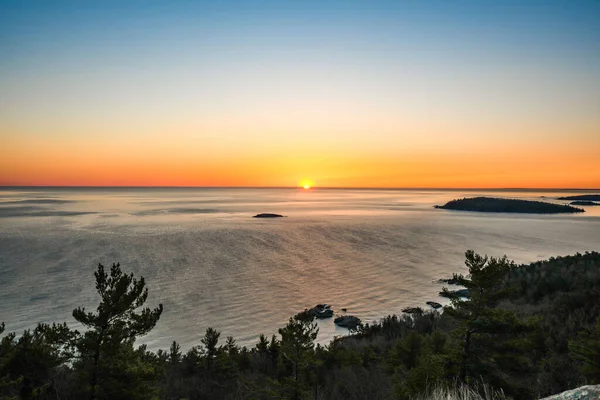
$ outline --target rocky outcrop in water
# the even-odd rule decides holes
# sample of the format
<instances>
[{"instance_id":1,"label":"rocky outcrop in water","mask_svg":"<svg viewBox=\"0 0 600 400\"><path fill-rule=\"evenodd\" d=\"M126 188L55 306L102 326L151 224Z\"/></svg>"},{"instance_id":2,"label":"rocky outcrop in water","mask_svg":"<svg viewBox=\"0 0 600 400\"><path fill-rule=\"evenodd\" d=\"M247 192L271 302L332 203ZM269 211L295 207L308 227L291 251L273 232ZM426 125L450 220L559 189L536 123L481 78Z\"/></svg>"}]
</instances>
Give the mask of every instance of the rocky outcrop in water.
<instances>
[{"instance_id":1,"label":"rocky outcrop in water","mask_svg":"<svg viewBox=\"0 0 600 400\"><path fill-rule=\"evenodd\" d=\"M437 283L445 283L455 285L459 284L459 282L457 278L455 277L447 279L438 279Z\"/></svg>"},{"instance_id":2,"label":"rocky outcrop in water","mask_svg":"<svg viewBox=\"0 0 600 400\"><path fill-rule=\"evenodd\" d=\"M314 308L306 309L295 316L302 321L313 321L315 318L320 319L330 318L334 315L334 311L332 310L330 305L326 304L317 304Z\"/></svg>"},{"instance_id":3,"label":"rocky outcrop in water","mask_svg":"<svg viewBox=\"0 0 600 400\"><path fill-rule=\"evenodd\" d=\"M261 213L256 215L252 217L255 218L277 218L284 217L283 215L271 213Z\"/></svg>"},{"instance_id":4,"label":"rocky outcrop in water","mask_svg":"<svg viewBox=\"0 0 600 400\"><path fill-rule=\"evenodd\" d=\"M439 303L434 301L428 301L425 303L435 309L438 309L443 307L442 304Z\"/></svg>"},{"instance_id":5,"label":"rocky outcrop in water","mask_svg":"<svg viewBox=\"0 0 600 400\"><path fill-rule=\"evenodd\" d=\"M403 308L402 311L403 313L412 314L421 314L425 311L421 308L419 307L405 307L407 308Z\"/></svg>"},{"instance_id":6,"label":"rocky outcrop in water","mask_svg":"<svg viewBox=\"0 0 600 400\"><path fill-rule=\"evenodd\" d=\"M468 289L459 289L461 290L449 291L449 292L458 296L458 297L467 298L469 297L470 293ZM442 292L444 291L438 293L442 297L449 297L446 292Z\"/></svg>"},{"instance_id":7,"label":"rocky outcrop in water","mask_svg":"<svg viewBox=\"0 0 600 400\"><path fill-rule=\"evenodd\" d=\"M309 315L310 315L315 318L319 319L323 319L332 317L334 313L330 305L326 304L317 304L316 306L309 310L308 311Z\"/></svg>"},{"instance_id":8,"label":"rocky outcrop in water","mask_svg":"<svg viewBox=\"0 0 600 400\"><path fill-rule=\"evenodd\" d=\"M342 327L348 328L350 330L355 330L361 325L361 321L358 317L352 316L342 316L335 318L334 323L339 326Z\"/></svg>"}]
</instances>

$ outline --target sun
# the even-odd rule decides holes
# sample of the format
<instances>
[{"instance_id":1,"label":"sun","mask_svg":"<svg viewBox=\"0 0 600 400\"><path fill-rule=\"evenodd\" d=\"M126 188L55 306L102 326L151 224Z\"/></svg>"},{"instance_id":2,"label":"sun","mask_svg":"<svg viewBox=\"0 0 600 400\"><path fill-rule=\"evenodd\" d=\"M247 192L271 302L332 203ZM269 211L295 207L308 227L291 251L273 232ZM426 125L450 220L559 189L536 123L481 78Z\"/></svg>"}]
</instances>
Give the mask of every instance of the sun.
<instances>
[{"instance_id":1,"label":"sun","mask_svg":"<svg viewBox=\"0 0 600 400\"><path fill-rule=\"evenodd\" d=\"M305 190L308 190L312 188L313 186L313 181L306 179L301 181L299 186Z\"/></svg>"}]
</instances>

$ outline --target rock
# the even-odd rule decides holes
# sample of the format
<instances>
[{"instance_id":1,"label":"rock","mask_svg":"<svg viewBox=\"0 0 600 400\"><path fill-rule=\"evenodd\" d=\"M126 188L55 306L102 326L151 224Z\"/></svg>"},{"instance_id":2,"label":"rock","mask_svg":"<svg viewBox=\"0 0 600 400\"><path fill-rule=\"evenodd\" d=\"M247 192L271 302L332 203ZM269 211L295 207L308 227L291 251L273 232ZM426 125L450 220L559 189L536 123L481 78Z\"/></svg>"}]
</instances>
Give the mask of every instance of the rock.
<instances>
[{"instance_id":1,"label":"rock","mask_svg":"<svg viewBox=\"0 0 600 400\"><path fill-rule=\"evenodd\" d=\"M590 385L586 386L583 386L579 388L571 390L558 394L541 399L539 400L596 400L600 399L600 385Z\"/></svg>"},{"instance_id":2,"label":"rock","mask_svg":"<svg viewBox=\"0 0 600 400\"><path fill-rule=\"evenodd\" d=\"M402 309L402 312L410 314L421 314L425 311L422 308L418 307L409 307Z\"/></svg>"},{"instance_id":3,"label":"rock","mask_svg":"<svg viewBox=\"0 0 600 400\"><path fill-rule=\"evenodd\" d=\"M355 330L361 325L361 321L358 317L352 316L342 316L335 318L334 323L339 326L342 327L348 328L350 330Z\"/></svg>"},{"instance_id":4,"label":"rock","mask_svg":"<svg viewBox=\"0 0 600 400\"><path fill-rule=\"evenodd\" d=\"M438 279L437 283L445 283L454 285L458 285L459 284L458 279L457 280L454 276L453 278L445 279Z\"/></svg>"},{"instance_id":5,"label":"rock","mask_svg":"<svg viewBox=\"0 0 600 400\"><path fill-rule=\"evenodd\" d=\"M440 303L433 301L427 301L426 304L427 304L433 308L436 309L442 308L442 305Z\"/></svg>"},{"instance_id":6,"label":"rock","mask_svg":"<svg viewBox=\"0 0 600 400\"><path fill-rule=\"evenodd\" d=\"M452 291L449 292L456 295L459 297L464 298L468 298L470 294L469 290L467 289L462 289L458 290ZM449 297L446 293L442 291L443 292L439 292L439 295L442 297Z\"/></svg>"},{"instance_id":7,"label":"rock","mask_svg":"<svg viewBox=\"0 0 600 400\"><path fill-rule=\"evenodd\" d=\"M310 310L306 309L305 310L295 315L294 318L301 321L308 322L312 322L314 319L314 315L310 313Z\"/></svg>"},{"instance_id":8,"label":"rock","mask_svg":"<svg viewBox=\"0 0 600 400\"><path fill-rule=\"evenodd\" d=\"M285 216L277 214L271 213L263 213L253 216L253 218L276 218L283 217Z\"/></svg>"},{"instance_id":9,"label":"rock","mask_svg":"<svg viewBox=\"0 0 600 400\"><path fill-rule=\"evenodd\" d=\"M332 310L330 305L326 304L317 304L316 306L308 310L305 310L308 316L312 318L316 318L320 319L329 318L333 316L333 310Z\"/></svg>"},{"instance_id":10,"label":"rock","mask_svg":"<svg viewBox=\"0 0 600 400\"><path fill-rule=\"evenodd\" d=\"M317 312L315 315L316 318L321 319L329 318L333 316L334 312L330 308Z\"/></svg>"},{"instance_id":11,"label":"rock","mask_svg":"<svg viewBox=\"0 0 600 400\"><path fill-rule=\"evenodd\" d=\"M347 308L343 308L341 309L343 312L347 312Z\"/></svg>"}]
</instances>

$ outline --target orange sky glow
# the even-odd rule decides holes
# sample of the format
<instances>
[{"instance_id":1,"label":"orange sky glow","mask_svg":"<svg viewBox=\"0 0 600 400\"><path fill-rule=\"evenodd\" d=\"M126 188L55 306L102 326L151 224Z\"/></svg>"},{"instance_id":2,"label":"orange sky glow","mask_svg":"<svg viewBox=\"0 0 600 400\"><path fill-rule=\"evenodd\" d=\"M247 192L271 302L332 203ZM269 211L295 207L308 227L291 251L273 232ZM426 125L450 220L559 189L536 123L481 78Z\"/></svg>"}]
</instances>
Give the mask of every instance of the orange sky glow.
<instances>
[{"instance_id":1,"label":"orange sky glow","mask_svg":"<svg viewBox=\"0 0 600 400\"><path fill-rule=\"evenodd\" d=\"M395 2L341 2L288 5L274 1L251 7L242 2L235 6L174 4L169 8L130 8L118 1L89 10L70 3L52 5L41 2L38 7L0 7L0 125L0 185L65 186L303 186L307 180L316 187L457 188L600 188L600 36L594 6L554 8L543 3L518 4L519 13L504 5L485 6L473 3L456 9L443 2L433 6Z\"/></svg>"},{"instance_id":2,"label":"orange sky glow","mask_svg":"<svg viewBox=\"0 0 600 400\"><path fill-rule=\"evenodd\" d=\"M41 143L33 144L13 143L3 147L0 156L0 182L9 185L74 186L302 186L308 181L311 186L336 187L432 187L497 188L519 187L536 188L600 188L598 155L595 148L582 149L563 147L554 149L540 147L538 153L533 153L527 148L453 152L449 154L441 152L410 152L384 155L363 153L354 154L319 151L318 148L284 152L244 153L241 149L229 155L204 156L202 151L167 149L154 152L123 148L103 151L70 142L62 146Z\"/></svg>"}]
</instances>

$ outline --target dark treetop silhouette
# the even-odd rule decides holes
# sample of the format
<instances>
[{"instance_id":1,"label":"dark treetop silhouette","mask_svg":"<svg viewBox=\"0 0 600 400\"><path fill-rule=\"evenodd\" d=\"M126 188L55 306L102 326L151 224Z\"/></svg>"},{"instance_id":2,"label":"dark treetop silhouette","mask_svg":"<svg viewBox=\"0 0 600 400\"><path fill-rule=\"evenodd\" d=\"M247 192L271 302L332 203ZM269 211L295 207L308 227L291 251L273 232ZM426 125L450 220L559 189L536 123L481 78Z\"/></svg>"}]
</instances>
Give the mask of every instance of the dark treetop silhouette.
<instances>
[{"instance_id":1,"label":"dark treetop silhouette","mask_svg":"<svg viewBox=\"0 0 600 400\"><path fill-rule=\"evenodd\" d=\"M0 340L0 398L5 399L245 399L407 399L424 396L436 385L451 386L459 380L476 390L473 383L482 382L519 400L542 397L586 384L600 382L600 253L579 254L518 266L504 258L489 258L468 250L465 257L468 273L445 281L464 286L469 298L462 298L455 292L442 290L453 302L440 313L433 310L398 316L389 316L373 324L359 324L353 335L334 339L327 348L314 343L318 332L310 313L304 312L294 317L269 340L263 334L254 348L239 347L231 336L221 345L219 332L209 326L199 343L184 354L175 341L169 350L148 351L145 345L134 347L135 338L150 331L160 318L162 307L142 308L148 296L143 280L122 272L118 263L107 273L101 264L95 274L100 303L94 314L77 307L73 314L88 330L82 334L64 324L41 324L17 337L15 333L4 334Z\"/></svg>"}]
</instances>

